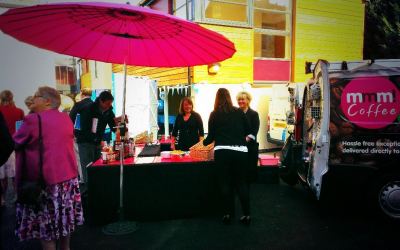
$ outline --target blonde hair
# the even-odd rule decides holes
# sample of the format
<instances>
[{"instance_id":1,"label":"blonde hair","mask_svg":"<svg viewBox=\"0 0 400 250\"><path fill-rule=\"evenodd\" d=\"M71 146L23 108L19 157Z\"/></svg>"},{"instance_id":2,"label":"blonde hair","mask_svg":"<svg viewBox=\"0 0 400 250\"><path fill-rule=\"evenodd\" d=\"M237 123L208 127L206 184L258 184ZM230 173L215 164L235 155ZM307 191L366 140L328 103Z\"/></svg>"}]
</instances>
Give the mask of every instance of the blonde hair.
<instances>
[{"instance_id":1,"label":"blonde hair","mask_svg":"<svg viewBox=\"0 0 400 250\"><path fill-rule=\"evenodd\" d=\"M87 88L82 88L81 91L81 97L82 95L89 96L91 97L92 95L92 89L85 87Z\"/></svg>"},{"instance_id":2,"label":"blonde hair","mask_svg":"<svg viewBox=\"0 0 400 250\"><path fill-rule=\"evenodd\" d=\"M252 99L252 97L250 93L246 91L241 91L237 94L236 99L237 101L241 98L245 97L249 102L249 104L251 103Z\"/></svg>"},{"instance_id":3,"label":"blonde hair","mask_svg":"<svg viewBox=\"0 0 400 250\"><path fill-rule=\"evenodd\" d=\"M33 96L29 95L31 96L27 96L24 101L24 102L28 109L30 109L30 107L32 100Z\"/></svg>"},{"instance_id":4,"label":"blonde hair","mask_svg":"<svg viewBox=\"0 0 400 250\"><path fill-rule=\"evenodd\" d=\"M55 89L47 86L43 86L38 88L38 92L42 97L45 100L49 100L53 101L50 104L51 108L56 109L57 109L60 107L61 103L61 98L60 93Z\"/></svg>"},{"instance_id":5,"label":"blonde hair","mask_svg":"<svg viewBox=\"0 0 400 250\"><path fill-rule=\"evenodd\" d=\"M10 106L15 107L15 103L13 99L13 93L9 90L4 90L0 93L1 105L4 106Z\"/></svg>"}]
</instances>

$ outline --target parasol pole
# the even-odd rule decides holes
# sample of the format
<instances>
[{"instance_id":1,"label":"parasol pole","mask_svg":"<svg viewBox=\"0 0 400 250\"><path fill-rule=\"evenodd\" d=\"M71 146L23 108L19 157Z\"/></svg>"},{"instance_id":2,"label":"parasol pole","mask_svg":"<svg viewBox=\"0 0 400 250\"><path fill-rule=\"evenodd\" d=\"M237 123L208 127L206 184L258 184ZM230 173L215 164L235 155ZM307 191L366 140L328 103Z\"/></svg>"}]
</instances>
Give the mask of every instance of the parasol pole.
<instances>
[{"instance_id":1,"label":"parasol pole","mask_svg":"<svg viewBox=\"0 0 400 250\"><path fill-rule=\"evenodd\" d=\"M123 181L124 159L124 139L121 140L120 153L119 151L120 157L120 201L119 206L118 217L119 221L115 223L107 224L102 230L104 234L111 235L122 235L134 232L140 228L140 223L131 221L124 221L123 195ZM124 65L124 74L123 93L123 97L122 115L121 122L118 126L121 131L121 139L125 134L125 109L126 87L127 73L126 58L125 54Z\"/></svg>"},{"instance_id":2,"label":"parasol pole","mask_svg":"<svg viewBox=\"0 0 400 250\"><path fill-rule=\"evenodd\" d=\"M124 220L123 199L123 180L124 160L124 141L122 138L121 142L120 153L119 151L120 157L120 192L119 221L123 221ZM126 89L127 69L126 63L124 60L124 76L123 91L122 104L123 102L122 111L122 116L120 129L122 128L123 132L121 137L125 135L125 115Z\"/></svg>"}]
</instances>

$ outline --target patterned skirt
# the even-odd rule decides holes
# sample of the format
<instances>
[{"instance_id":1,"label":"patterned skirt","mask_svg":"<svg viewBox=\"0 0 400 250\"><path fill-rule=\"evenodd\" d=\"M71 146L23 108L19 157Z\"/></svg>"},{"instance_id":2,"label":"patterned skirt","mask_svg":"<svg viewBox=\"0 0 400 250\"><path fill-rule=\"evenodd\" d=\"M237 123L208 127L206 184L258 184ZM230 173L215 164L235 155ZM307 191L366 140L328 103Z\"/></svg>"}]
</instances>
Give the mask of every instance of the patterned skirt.
<instances>
[{"instance_id":1,"label":"patterned skirt","mask_svg":"<svg viewBox=\"0 0 400 250\"><path fill-rule=\"evenodd\" d=\"M80 191L77 177L73 178L73 179L57 184L46 187L46 200L40 205L39 209L35 209L35 206L18 204L16 206L16 222L17 226L15 233L19 238L20 241L27 240L34 238L39 238L46 241L57 239L61 236L66 236L75 231L75 225L82 225L84 221L83 214Z\"/></svg>"}]
</instances>

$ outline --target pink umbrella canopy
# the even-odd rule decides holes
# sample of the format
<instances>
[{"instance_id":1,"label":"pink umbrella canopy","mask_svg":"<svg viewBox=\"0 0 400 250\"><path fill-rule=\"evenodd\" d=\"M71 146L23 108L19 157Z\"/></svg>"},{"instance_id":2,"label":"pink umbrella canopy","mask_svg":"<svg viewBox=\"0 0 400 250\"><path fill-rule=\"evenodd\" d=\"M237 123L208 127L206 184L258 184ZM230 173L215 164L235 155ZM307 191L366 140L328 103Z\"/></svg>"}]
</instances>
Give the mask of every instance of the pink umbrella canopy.
<instances>
[{"instance_id":1,"label":"pink umbrella canopy","mask_svg":"<svg viewBox=\"0 0 400 250\"><path fill-rule=\"evenodd\" d=\"M69 3L47 4L8 10L0 16L0 28L2 32L11 36L22 42L44 49L67 55L104 62L131 65L155 67L181 67L203 65L222 61L232 57L236 51L233 43L219 33L207 29L197 24L171 15L145 8L123 4L99 2Z\"/></svg>"}]
</instances>

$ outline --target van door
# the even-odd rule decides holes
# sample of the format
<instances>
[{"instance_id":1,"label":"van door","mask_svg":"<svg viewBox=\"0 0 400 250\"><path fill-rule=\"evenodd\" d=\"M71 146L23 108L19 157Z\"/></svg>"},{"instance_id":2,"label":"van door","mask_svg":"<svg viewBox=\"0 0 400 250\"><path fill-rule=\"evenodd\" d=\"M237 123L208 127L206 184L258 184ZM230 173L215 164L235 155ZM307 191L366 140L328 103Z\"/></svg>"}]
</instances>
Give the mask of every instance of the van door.
<instances>
[{"instance_id":1,"label":"van door","mask_svg":"<svg viewBox=\"0 0 400 250\"><path fill-rule=\"evenodd\" d=\"M307 85L303 98L303 126L302 151L302 163L296 166L299 176L313 192L318 199L320 196L322 177L328 170L328 163L330 139L329 132L329 118L330 102L329 87L328 70L329 64L325 61L319 61L314 70L314 79L316 79L315 84Z\"/></svg>"}]
</instances>

